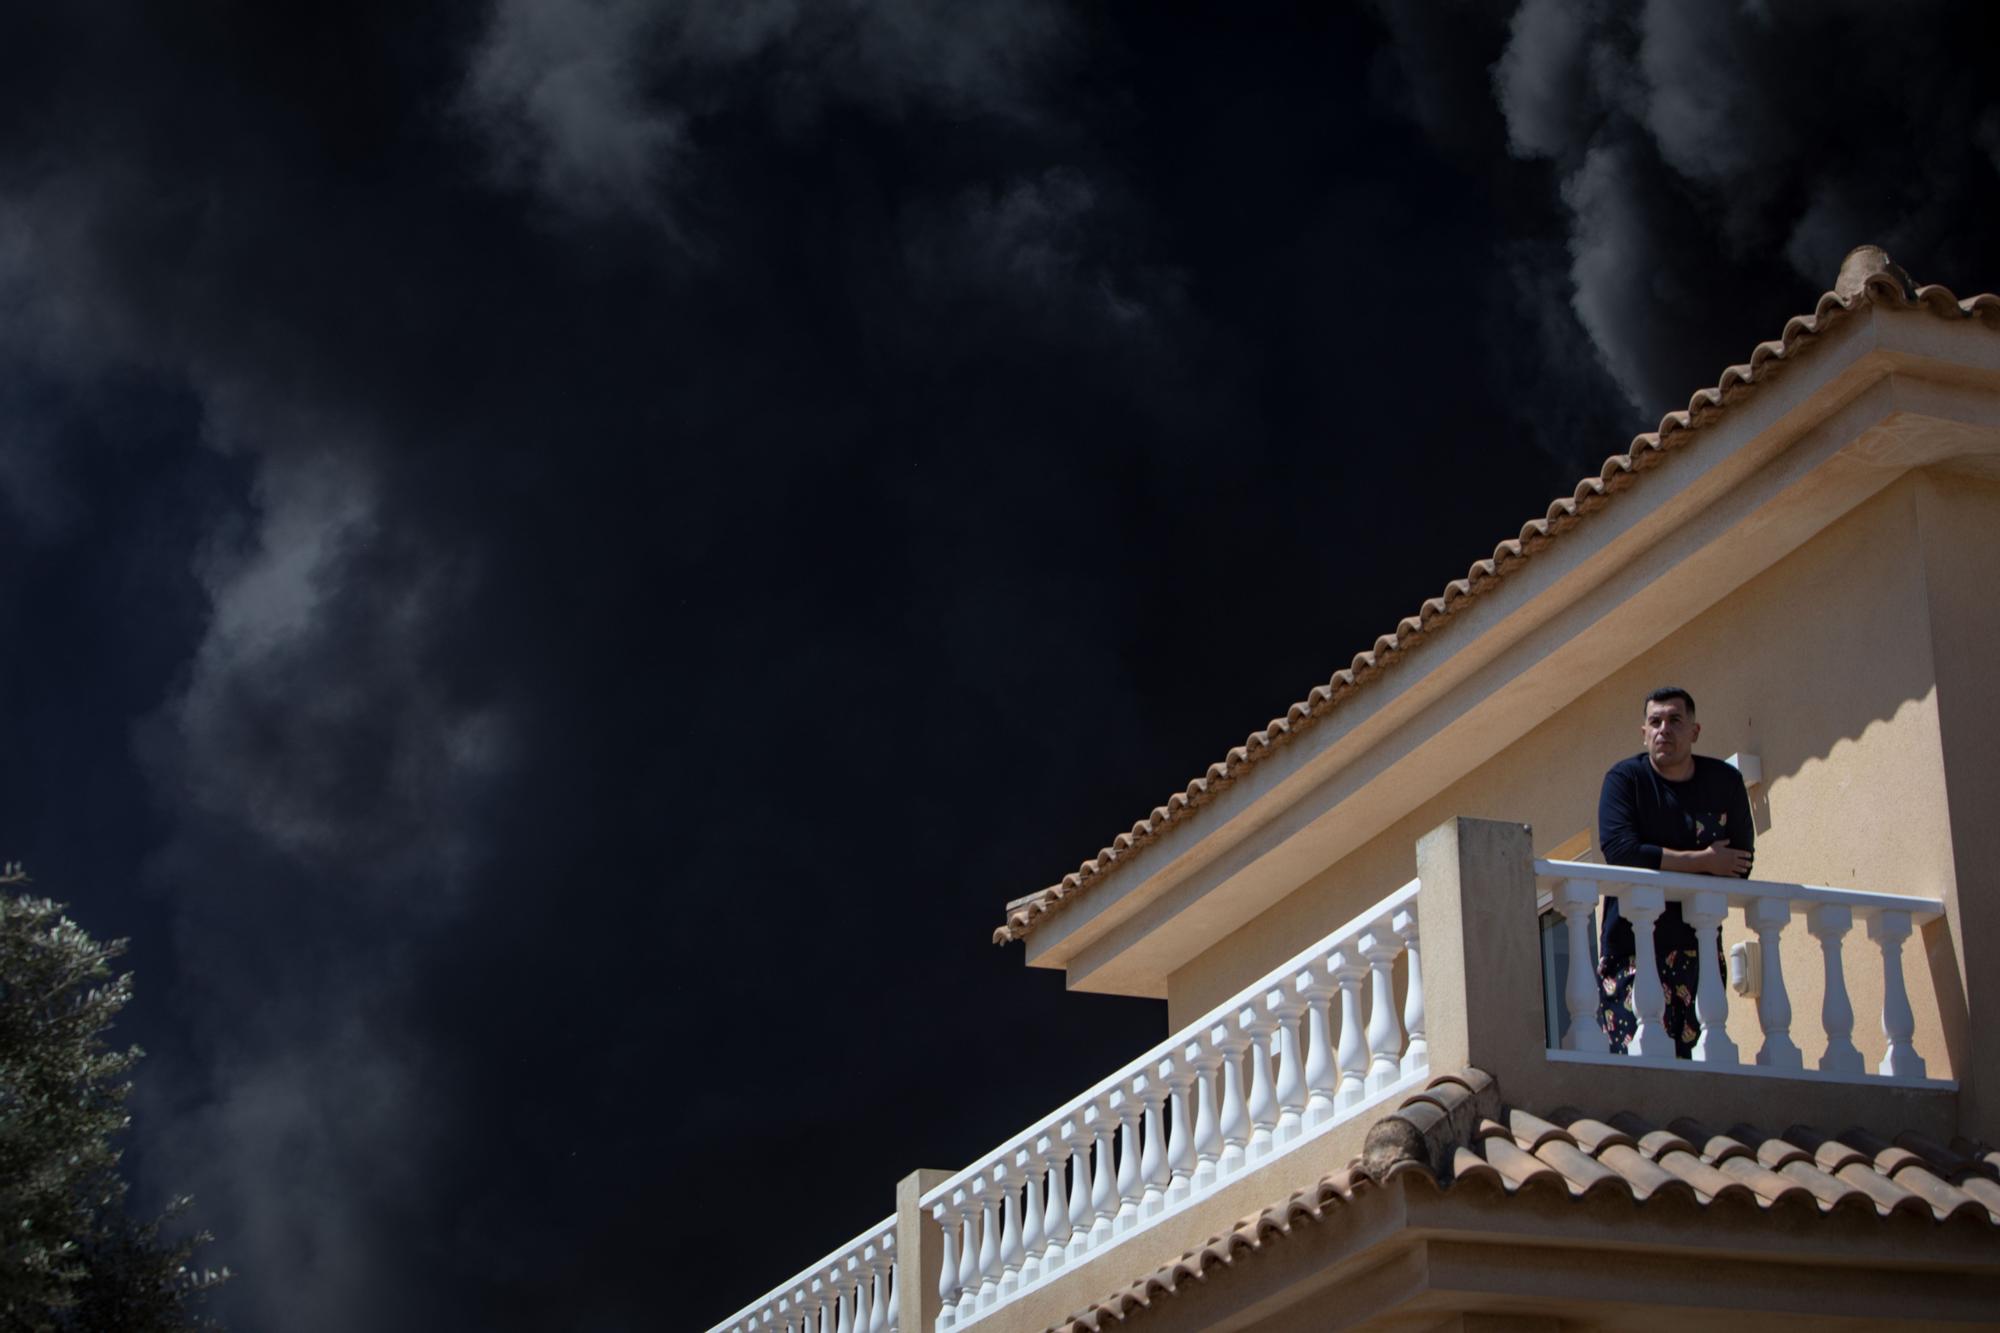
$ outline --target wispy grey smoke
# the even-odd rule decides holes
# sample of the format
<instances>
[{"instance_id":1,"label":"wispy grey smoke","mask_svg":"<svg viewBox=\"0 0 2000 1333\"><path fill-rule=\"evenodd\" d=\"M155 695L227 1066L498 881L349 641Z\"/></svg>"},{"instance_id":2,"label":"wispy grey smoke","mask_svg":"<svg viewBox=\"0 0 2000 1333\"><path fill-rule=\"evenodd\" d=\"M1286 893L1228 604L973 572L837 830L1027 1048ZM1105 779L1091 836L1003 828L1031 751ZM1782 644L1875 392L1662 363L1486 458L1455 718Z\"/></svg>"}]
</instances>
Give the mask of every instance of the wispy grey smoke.
<instances>
[{"instance_id":1,"label":"wispy grey smoke","mask_svg":"<svg viewBox=\"0 0 2000 1333\"><path fill-rule=\"evenodd\" d=\"M363 1276L382 1261L383 1242L370 1222L426 1137L418 1071L388 1013L408 988L411 954L458 914L477 863L477 809L510 768L509 724L503 709L454 695L432 661L481 579L477 563L432 532L406 524L382 492L383 426L285 363L280 343L258 337L252 310L216 310L195 294L227 286L209 257L230 253L227 231L196 228L170 260L138 273L119 229L162 194L159 183L100 162L43 177L0 201L0 365L91 399L137 373L172 382L192 398L205 450L240 463L248 488L215 514L189 568L204 601L201 632L174 690L138 728L137 749L173 830L157 862L178 888L172 908L182 1007L204 1018L204 1070L165 1070L139 1093L146 1194L166 1183L197 1190L203 1223L231 1238L215 1262L284 1277L281 1284L241 1283L224 1298L242 1325L328 1331L380 1325L387 1312ZM14 404L0 431L0 503L32 524L59 527L72 507L67 475L92 463L56 447L33 405ZM358 1162L377 1180L355 1192Z\"/></svg>"},{"instance_id":2,"label":"wispy grey smoke","mask_svg":"<svg viewBox=\"0 0 2000 1333\"><path fill-rule=\"evenodd\" d=\"M768 99L767 113L781 126L810 122L828 102L856 102L893 115L918 104L958 114L1027 119L1037 114L1037 91L1071 39L1068 15L1048 0L992 6L932 5L913 0L800 3L796 0L497 0L469 63L461 107L488 145L502 174L534 189L559 209L588 216L623 210L675 226L679 217L677 188L695 188L703 118L747 99Z\"/></svg>"},{"instance_id":3,"label":"wispy grey smoke","mask_svg":"<svg viewBox=\"0 0 2000 1333\"><path fill-rule=\"evenodd\" d=\"M1437 83L1484 62L1507 146L1517 159L1548 162L1566 221L1571 312L1626 398L1645 417L1677 405L1714 374L1714 309L1826 287L1846 250L1863 241L1883 244L1917 274L1951 274L1956 282L1992 281L1990 238L1974 218L1993 216L2000 192L1992 129L2000 120L2000 93L1986 74L1995 53L1975 6L1923 3L1888 9L1855 2L1780 6L1725 0L1653 0L1641 6L1522 0L1499 27L1469 21L1449 30L1416 17L1428 4L1383 4L1415 113L1450 101ZM1474 137L1420 115L1441 139Z\"/></svg>"}]
</instances>

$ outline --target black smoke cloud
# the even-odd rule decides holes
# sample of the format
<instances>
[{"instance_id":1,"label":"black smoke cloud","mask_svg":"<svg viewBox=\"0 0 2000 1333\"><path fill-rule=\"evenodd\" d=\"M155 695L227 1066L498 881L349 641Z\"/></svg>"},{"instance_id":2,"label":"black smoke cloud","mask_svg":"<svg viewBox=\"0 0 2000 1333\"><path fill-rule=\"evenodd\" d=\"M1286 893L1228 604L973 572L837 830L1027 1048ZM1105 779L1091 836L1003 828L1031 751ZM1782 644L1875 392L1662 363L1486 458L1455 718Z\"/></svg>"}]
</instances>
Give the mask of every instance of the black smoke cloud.
<instances>
[{"instance_id":1,"label":"black smoke cloud","mask_svg":"<svg viewBox=\"0 0 2000 1333\"><path fill-rule=\"evenodd\" d=\"M1810 299L1849 239L1884 239L1920 275L1989 283L1978 214L1993 152L1962 10L1902 37L1904 72L1843 67L1854 108L1754 90L1752 145L1710 144L1707 82L1652 104L1629 93L1682 66L1664 17L1484 6L1187 18L1053 6L499 3L488 6L73 6L0 18L0 618L7 640L0 838L98 931L134 935L145 1068L133 1167L147 1196L186 1187L236 1270L224 1311L242 1329L619 1328L708 1323L884 1213L899 1173L966 1160L1158 1035L1154 1007L1071 995L984 942L1002 903L1055 877L1382 631L1604 453ZM1963 131L1872 194L1887 132L1783 171L1781 147L1878 125L1877 117ZM1707 78L1807 81L1750 13ZM1812 28L1827 50L1865 22L1839 11ZM761 1238L716 1249L721 1217ZM697 1255L705 1280L659 1277Z\"/></svg>"},{"instance_id":2,"label":"black smoke cloud","mask_svg":"<svg viewBox=\"0 0 2000 1333\"><path fill-rule=\"evenodd\" d=\"M1612 382L1642 418L1654 419L1716 376L1712 348L1748 314L1769 337L1802 291L1828 288L1845 252L1864 241L1883 245L1920 279L1991 285L1993 253L1989 232L1975 221L2000 208L2000 98L1988 73L2000 45L1989 9L1929 2L1886 10L1869 4L1773 5L1716 0L1630 5L1529 0L1519 4L1474 6L1378 5L1396 42L1396 88L1409 114L1458 151L1488 153L1498 138L1517 162L1547 164L1560 205L1566 244L1566 300L1556 303L1546 249L1515 254L1516 284L1560 342L1579 324ZM1479 72L1490 80L1490 102L1473 103Z\"/></svg>"}]
</instances>

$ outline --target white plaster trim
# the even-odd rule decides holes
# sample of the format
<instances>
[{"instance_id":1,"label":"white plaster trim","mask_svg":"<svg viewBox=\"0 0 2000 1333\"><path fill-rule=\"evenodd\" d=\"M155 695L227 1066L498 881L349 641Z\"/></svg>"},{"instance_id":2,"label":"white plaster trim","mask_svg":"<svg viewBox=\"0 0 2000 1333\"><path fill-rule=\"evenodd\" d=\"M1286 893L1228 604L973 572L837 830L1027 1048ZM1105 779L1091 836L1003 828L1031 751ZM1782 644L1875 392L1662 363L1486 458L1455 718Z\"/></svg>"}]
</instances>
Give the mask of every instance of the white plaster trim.
<instances>
[{"instance_id":1,"label":"white plaster trim","mask_svg":"<svg viewBox=\"0 0 2000 1333\"><path fill-rule=\"evenodd\" d=\"M1836 1073L1811 1069L1791 1070L1776 1069L1750 1064L1725 1064L1676 1060L1669 1062L1643 1060L1629 1055L1605 1054L1555 1049L1545 1050L1549 1062L1608 1066L1631 1069L1648 1069L1666 1072L1704 1072L1761 1078L1874 1087L1891 1087L1955 1092L1959 1086L1957 1080L1908 1077L1895 1077L1864 1073Z\"/></svg>"}]
</instances>

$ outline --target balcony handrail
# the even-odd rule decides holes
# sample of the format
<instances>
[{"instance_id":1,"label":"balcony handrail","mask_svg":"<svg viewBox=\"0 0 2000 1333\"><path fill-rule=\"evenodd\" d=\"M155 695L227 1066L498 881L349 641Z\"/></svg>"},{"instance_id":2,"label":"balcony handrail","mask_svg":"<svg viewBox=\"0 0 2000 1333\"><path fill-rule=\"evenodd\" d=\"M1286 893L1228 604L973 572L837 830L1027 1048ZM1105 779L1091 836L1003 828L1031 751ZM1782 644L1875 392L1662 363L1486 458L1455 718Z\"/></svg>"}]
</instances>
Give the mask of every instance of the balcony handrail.
<instances>
[{"instance_id":1,"label":"balcony handrail","mask_svg":"<svg viewBox=\"0 0 2000 1333\"><path fill-rule=\"evenodd\" d=\"M1032 1149L1038 1139L1047 1135L1050 1126L1078 1118L1104 1098L1128 1086L1135 1077L1151 1073L1158 1064L1230 1020L1248 1004L1281 987L1324 954L1331 941L1360 934L1371 925L1416 902L1421 883L1414 879L1239 991L1197 1019L1181 1026L1169 1037L1049 1113L1030 1122L1032 1127L1010 1138L923 1195L920 1204L926 1209L966 1186L998 1163L1010 1162L1025 1149Z\"/></svg>"},{"instance_id":2,"label":"balcony handrail","mask_svg":"<svg viewBox=\"0 0 2000 1333\"><path fill-rule=\"evenodd\" d=\"M871 1287L866 1297L887 1307L879 1319L869 1318L869 1326L895 1328L901 1324L894 1307L900 1280L895 1246L898 1215L892 1213L712 1326L708 1333L730 1333L770 1327L787 1328L794 1317L804 1320L830 1302L849 1300L849 1314L862 1302L859 1284L851 1294L848 1286L868 1280ZM838 1273L846 1276L831 1284L826 1280ZM881 1281L876 1291L872 1280L880 1273ZM877 1257L872 1263L868 1253L872 1246Z\"/></svg>"},{"instance_id":3,"label":"balcony handrail","mask_svg":"<svg viewBox=\"0 0 2000 1333\"><path fill-rule=\"evenodd\" d=\"M1911 913L1915 923L1921 925L1944 915L1944 903L1939 899L1845 889L1781 881L1740 879L1583 862L1536 859L1533 867L1538 878L1587 880L1661 889L1668 901L1681 901L1688 893L1722 891L1735 907L1759 898L1783 899L1795 903L1845 906L1858 913L1894 911Z\"/></svg>"}]
</instances>

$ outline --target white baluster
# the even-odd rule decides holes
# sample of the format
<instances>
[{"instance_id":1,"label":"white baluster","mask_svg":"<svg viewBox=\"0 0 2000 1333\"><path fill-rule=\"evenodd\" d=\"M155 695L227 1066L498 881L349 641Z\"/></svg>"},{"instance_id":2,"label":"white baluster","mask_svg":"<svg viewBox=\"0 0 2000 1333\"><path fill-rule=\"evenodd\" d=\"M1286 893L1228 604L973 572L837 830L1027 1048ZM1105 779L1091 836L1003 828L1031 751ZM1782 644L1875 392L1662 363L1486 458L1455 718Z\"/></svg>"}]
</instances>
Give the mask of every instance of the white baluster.
<instances>
[{"instance_id":1,"label":"white baluster","mask_svg":"<svg viewBox=\"0 0 2000 1333\"><path fill-rule=\"evenodd\" d=\"M852 1303L853 1295L844 1275L837 1268L829 1272L828 1281L833 1290L836 1315L835 1333L854 1333L853 1307Z\"/></svg>"},{"instance_id":2,"label":"white baluster","mask_svg":"<svg viewBox=\"0 0 2000 1333\"><path fill-rule=\"evenodd\" d=\"M1567 927L1568 960L1564 1002L1568 1021L1562 1039L1562 1049L1596 1053L1609 1053L1608 1039L1598 1023L1598 993L1595 975L1590 963L1590 931L1599 896L1598 884L1591 880L1571 879L1563 881L1556 895L1556 904L1563 913Z\"/></svg>"},{"instance_id":3,"label":"white baluster","mask_svg":"<svg viewBox=\"0 0 2000 1333\"><path fill-rule=\"evenodd\" d=\"M1394 999L1393 966L1400 949L1400 942L1385 922L1378 922L1360 937L1360 950L1369 961L1372 980L1371 1009L1367 1032L1371 1058L1366 1086L1368 1094L1375 1094L1394 1084L1400 1076L1403 1034Z\"/></svg>"},{"instance_id":4,"label":"white baluster","mask_svg":"<svg viewBox=\"0 0 2000 1333\"><path fill-rule=\"evenodd\" d=\"M1293 981L1293 993L1305 1003L1307 1011L1304 1065L1306 1095L1305 1120L1308 1125L1318 1124L1334 1114L1339 1081L1339 1071L1332 1044L1331 999L1339 990L1330 980L1308 971L1299 974Z\"/></svg>"},{"instance_id":5,"label":"white baluster","mask_svg":"<svg viewBox=\"0 0 2000 1333\"><path fill-rule=\"evenodd\" d=\"M965 1189L954 1191L953 1197L961 1216L961 1244L959 1256L959 1293L956 1306L957 1322L962 1324L970 1319L977 1307L979 1268L978 1256L980 1239L978 1232L979 1208Z\"/></svg>"},{"instance_id":6,"label":"white baluster","mask_svg":"<svg viewBox=\"0 0 2000 1333\"><path fill-rule=\"evenodd\" d=\"M886 1333L890 1322L889 1297L890 1264L888 1258L878 1251L870 1261L871 1272L870 1277L871 1300L868 1333Z\"/></svg>"},{"instance_id":7,"label":"white baluster","mask_svg":"<svg viewBox=\"0 0 2000 1333\"><path fill-rule=\"evenodd\" d=\"M1424 998L1419 943L1419 921L1414 907L1396 913L1391 922L1392 928L1401 942L1407 962L1407 982L1403 1018L1407 1039L1400 1066L1402 1076L1421 1075L1429 1071Z\"/></svg>"},{"instance_id":8,"label":"white baluster","mask_svg":"<svg viewBox=\"0 0 2000 1333\"><path fill-rule=\"evenodd\" d=\"M1091 1180L1089 1146L1089 1136L1077 1121L1067 1121L1060 1131L1072 1150L1068 1217L1069 1231L1066 1248L1066 1257L1072 1261L1080 1256L1088 1244L1091 1218L1090 1205Z\"/></svg>"},{"instance_id":9,"label":"white baluster","mask_svg":"<svg viewBox=\"0 0 2000 1333\"><path fill-rule=\"evenodd\" d=\"M1003 1163L995 1167L995 1182L1001 1193L1001 1234L999 1247L1000 1279L1000 1296L1010 1295L1019 1287L1025 1252L1020 1211L1020 1191L1011 1169Z\"/></svg>"},{"instance_id":10,"label":"white baluster","mask_svg":"<svg viewBox=\"0 0 2000 1333\"><path fill-rule=\"evenodd\" d=\"M811 1283L810 1298L816 1313L811 1324L814 1333L833 1333L833 1324L829 1314L829 1302L834 1298L822 1278L814 1278Z\"/></svg>"},{"instance_id":11,"label":"white baluster","mask_svg":"<svg viewBox=\"0 0 2000 1333\"><path fill-rule=\"evenodd\" d=\"M1306 1084L1298 1038L1298 1021L1305 1005L1292 991L1282 988L1268 993L1265 1001L1277 1026L1277 1074L1274 1094L1278 1107L1278 1118L1274 1138L1281 1145L1297 1137L1303 1128L1306 1105Z\"/></svg>"},{"instance_id":12,"label":"white baluster","mask_svg":"<svg viewBox=\"0 0 2000 1333\"><path fill-rule=\"evenodd\" d=\"M1738 1065L1741 1055L1727 1031L1728 989L1720 974L1716 949L1717 930L1727 915L1728 903L1726 893L1706 889L1690 895L1683 904L1684 917L1697 936L1697 973L1696 1006L1702 1033L1692 1051L1692 1060L1719 1065Z\"/></svg>"},{"instance_id":13,"label":"white baluster","mask_svg":"<svg viewBox=\"0 0 2000 1333\"><path fill-rule=\"evenodd\" d=\"M900 1262L894 1252L894 1243L892 1238L888 1241L889 1249L886 1262L888 1274L887 1310L882 1333L897 1333L900 1329Z\"/></svg>"},{"instance_id":14,"label":"white baluster","mask_svg":"<svg viewBox=\"0 0 2000 1333\"><path fill-rule=\"evenodd\" d=\"M1901 1078L1922 1078L1926 1076L1926 1063L1913 1047L1914 1017L1907 992L1902 960L1903 944L1913 932L1913 918L1907 910L1877 911L1868 921L1868 934L1881 950L1884 977L1882 1025L1887 1043L1885 1054L1877 1069L1878 1074Z\"/></svg>"},{"instance_id":15,"label":"white baluster","mask_svg":"<svg viewBox=\"0 0 2000 1333\"><path fill-rule=\"evenodd\" d=\"M1051 1273L1062 1267L1065 1257L1064 1245L1070 1235L1064 1168L1070 1154L1067 1142L1056 1144L1043 1140L1047 1147L1048 1172L1043 1225L1047 1244L1042 1257L1043 1273Z\"/></svg>"},{"instance_id":16,"label":"white baluster","mask_svg":"<svg viewBox=\"0 0 2000 1333\"><path fill-rule=\"evenodd\" d=\"M1271 1063L1271 1044L1277 1025L1264 1004L1255 1002L1238 1013L1239 1032L1248 1039L1249 1089L1246 1112L1250 1128L1247 1149L1248 1160L1260 1160L1270 1153L1275 1144L1277 1109Z\"/></svg>"},{"instance_id":17,"label":"white baluster","mask_svg":"<svg viewBox=\"0 0 2000 1333\"><path fill-rule=\"evenodd\" d=\"M1191 1191L1195 1165L1189 1093L1192 1081L1184 1057L1180 1060L1169 1059L1161 1062L1157 1071L1170 1092L1171 1121L1166 1148L1166 1160L1169 1173L1168 1200L1177 1202Z\"/></svg>"},{"instance_id":18,"label":"white baluster","mask_svg":"<svg viewBox=\"0 0 2000 1333\"><path fill-rule=\"evenodd\" d=\"M1089 1245L1094 1248L1103 1245L1111 1235L1119 1205L1114 1175L1113 1138L1117 1121L1107 1105L1100 1103L1087 1109L1085 1116L1086 1124L1094 1129L1093 1157L1094 1161L1090 1198Z\"/></svg>"},{"instance_id":19,"label":"white baluster","mask_svg":"<svg viewBox=\"0 0 2000 1333\"><path fill-rule=\"evenodd\" d=\"M1023 1259L1021 1266L1020 1285L1025 1286L1038 1280L1042 1273L1042 1257L1047 1245L1045 1202L1042 1189L1046 1168L1045 1156L1050 1141L1045 1137L1040 1137L1032 1147L1022 1149L1016 1154L1015 1165L1024 1177L1025 1195L1021 1240Z\"/></svg>"},{"instance_id":20,"label":"white baluster","mask_svg":"<svg viewBox=\"0 0 2000 1333\"><path fill-rule=\"evenodd\" d=\"M990 1308L998 1299L1000 1272L1000 1241L997 1208L996 1188L986 1176L974 1178L972 1187L979 1213L981 1234L977 1260L978 1270L977 1309Z\"/></svg>"},{"instance_id":21,"label":"white baluster","mask_svg":"<svg viewBox=\"0 0 2000 1333\"><path fill-rule=\"evenodd\" d=\"M1194 1090L1196 1103L1193 1129L1196 1166L1193 1178L1193 1192L1201 1192L1214 1183L1222 1148L1216 1108L1216 1080L1219 1075L1217 1054L1198 1044L1187 1047L1187 1058L1194 1066L1196 1077Z\"/></svg>"},{"instance_id":22,"label":"white baluster","mask_svg":"<svg viewBox=\"0 0 2000 1333\"><path fill-rule=\"evenodd\" d=\"M1129 1230L1138 1222L1142 1193L1139 1138L1144 1104L1132 1092L1122 1090L1113 1094L1112 1104L1119 1121L1116 1179L1117 1204L1114 1225L1118 1233ZM1137 1083L1143 1084L1144 1078L1137 1075Z\"/></svg>"},{"instance_id":23,"label":"white baluster","mask_svg":"<svg viewBox=\"0 0 2000 1333\"><path fill-rule=\"evenodd\" d=\"M1756 1065L1779 1069L1803 1069L1803 1054L1789 1035L1792 1011L1782 971L1780 935L1792 916L1789 900L1765 897L1753 900L1746 910L1746 920L1759 936L1761 959L1761 991L1758 1008L1765 1039L1755 1058Z\"/></svg>"},{"instance_id":24,"label":"white baluster","mask_svg":"<svg viewBox=\"0 0 2000 1333\"><path fill-rule=\"evenodd\" d=\"M1142 1102L1144 1117L1143 1145L1140 1157L1140 1173L1142 1190L1141 1205L1142 1216L1150 1217L1164 1210L1167 1189L1170 1179L1162 1122L1165 1109L1160 1081L1141 1075L1134 1081Z\"/></svg>"},{"instance_id":25,"label":"white baluster","mask_svg":"<svg viewBox=\"0 0 2000 1333\"><path fill-rule=\"evenodd\" d=\"M956 1308L961 1289L958 1267L959 1216L957 1208L950 1202L942 1200L933 1206L932 1213L942 1232L941 1260L936 1290L939 1298L938 1330L950 1329L956 1321Z\"/></svg>"},{"instance_id":26,"label":"white baluster","mask_svg":"<svg viewBox=\"0 0 2000 1333\"><path fill-rule=\"evenodd\" d=\"M1828 1044L1817 1067L1823 1071L1857 1075L1864 1073L1864 1062L1852 1039L1854 1015L1844 975L1842 944L1852 925L1852 910L1845 905L1819 904L1809 908L1807 913L1808 931L1821 944L1825 981L1820 1022Z\"/></svg>"},{"instance_id":27,"label":"white baluster","mask_svg":"<svg viewBox=\"0 0 2000 1333\"><path fill-rule=\"evenodd\" d=\"M793 1290L788 1299L787 1329L794 1329L799 1333L814 1333L812 1311L808 1303L808 1293L804 1286Z\"/></svg>"},{"instance_id":28,"label":"white baluster","mask_svg":"<svg viewBox=\"0 0 2000 1333\"><path fill-rule=\"evenodd\" d=\"M1634 943L1634 978L1631 995L1637 1028L1628 1043L1628 1054L1638 1059L1671 1062L1675 1057L1675 1045L1664 1024L1665 996L1658 970L1655 943L1655 925L1665 906L1663 890L1649 887L1633 887L1621 892L1623 914L1632 927Z\"/></svg>"},{"instance_id":29,"label":"white baluster","mask_svg":"<svg viewBox=\"0 0 2000 1333\"><path fill-rule=\"evenodd\" d=\"M1343 1110L1353 1107L1365 1099L1365 1081L1370 1061L1370 1053L1361 1022L1361 987L1368 974L1368 967L1352 949L1344 947L1331 956L1330 969L1341 991L1341 1013L1338 1058L1341 1083L1336 1099L1338 1107Z\"/></svg>"},{"instance_id":30,"label":"white baluster","mask_svg":"<svg viewBox=\"0 0 2000 1333\"><path fill-rule=\"evenodd\" d=\"M1249 1126L1245 1105L1242 1078L1242 1055L1250 1039L1219 1024L1211 1030L1210 1044L1218 1053L1221 1065L1222 1093L1218 1131L1223 1146L1218 1166L1218 1179L1230 1177L1245 1165Z\"/></svg>"},{"instance_id":31,"label":"white baluster","mask_svg":"<svg viewBox=\"0 0 2000 1333\"><path fill-rule=\"evenodd\" d=\"M869 1302L870 1291L868 1275L860 1271L861 1266L858 1260L851 1258L848 1262L848 1278L853 1290L853 1304L851 1326L854 1333L867 1333L871 1317Z\"/></svg>"}]
</instances>

